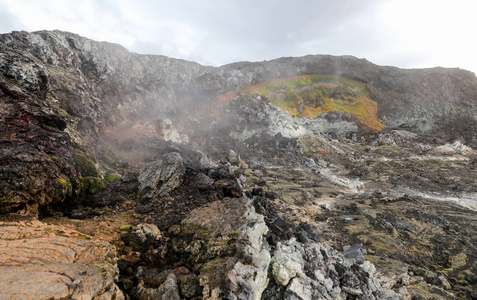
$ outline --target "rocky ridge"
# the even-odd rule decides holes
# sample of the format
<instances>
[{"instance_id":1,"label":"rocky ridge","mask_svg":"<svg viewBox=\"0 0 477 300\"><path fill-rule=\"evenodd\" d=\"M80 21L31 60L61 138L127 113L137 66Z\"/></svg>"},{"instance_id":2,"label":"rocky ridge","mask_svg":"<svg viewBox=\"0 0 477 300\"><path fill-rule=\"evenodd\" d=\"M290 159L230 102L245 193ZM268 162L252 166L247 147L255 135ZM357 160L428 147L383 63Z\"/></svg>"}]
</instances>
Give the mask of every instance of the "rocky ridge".
<instances>
[{"instance_id":1,"label":"rocky ridge","mask_svg":"<svg viewBox=\"0 0 477 300\"><path fill-rule=\"evenodd\" d=\"M65 227L73 227L114 242L118 250L120 278L112 271L102 272L105 284L95 280L98 257L79 266L75 260L63 265L72 282L57 288L72 298L84 292L107 298L122 298L113 280L128 299L417 299L421 296L447 299L476 297L475 264L475 202L477 187L475 180L476 117L472 110L477 100L477 79L471 72L455 69L404 70L378 66L355 57L310 56L253 63L241 62L216 68L160 56L132 54L119 45L95 42L71 33L42 31L33 33L17 32L0 36L0 128L0 205L4 219L39 217L58 225L54 232L66 232ZM275 94L307 92L312 86L283 86L272 95L267 90L256 92L252 87L278 79L314 74L335 98L321 98L334 105L315 117L292 116L276 103ZM360 91L376 103L378 119L387 128L375 130L347 110L358 102L340 97L356 88L343 78L350 78L359 83ZM8 274L33 274L46 270L46 264L31 261L10 267ZM114 232L102 233L102 228L123 219L124 214L133 218ZM75 245L74 237L48 234L44 246L60 238ZM23 233L25 224L4 223ZM302 110L302 99L292 105ZM23 290L20 280L12 289ZM115 261L107 261L114 271ZM87 279L80 268L87 268ZM69 218L85 220L80 224Z\"/></svg>"}]
</instances>

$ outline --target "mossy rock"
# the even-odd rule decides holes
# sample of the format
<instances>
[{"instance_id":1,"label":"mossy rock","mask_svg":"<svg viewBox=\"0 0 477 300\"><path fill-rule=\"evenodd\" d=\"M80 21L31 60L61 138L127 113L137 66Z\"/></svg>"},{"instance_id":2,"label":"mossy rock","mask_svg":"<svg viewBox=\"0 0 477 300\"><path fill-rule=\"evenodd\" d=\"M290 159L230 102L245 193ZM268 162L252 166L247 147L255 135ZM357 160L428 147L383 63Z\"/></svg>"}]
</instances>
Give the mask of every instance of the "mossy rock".
<instances>
[{"instance_id":1,"label":"mossy rock","mask_svg":"<svg viewBox=\"0 0 477 300\"><path fill-rule=\"evenodd\" d=\"M99 174L94 163L90 159L89 160L85 154L76 152L74 155L74 165L80 176L85 177L99 177Z\"/></svg>"},{"instance_id":2,"label":"mossy rock","mask_svg":"<svg viewBox=\"0 0 477 300\"><path fill-rule=\"evenodd\" d=\"M119 176L118 174L109 174L108 176L107 174L106 181L107 183L111 183L120 177Z\"/></svg>"},{"instance_id":3,"label":"mossy rock","mask_svg":"<svg viewBox=\"0 0 477 300\"><path fill-rule=\"evenodd\" d=\"M69 179L67 178L59 177L58 179L57 177L57 182L56 186L60 189L59 193L64 195L66 197L71 196L73 192L73 185Z\"/></svg>"},{"instance_id":4,"label":"mossy rock","mask_svg":"<svg viewBox=\"0 0 477 300\"><path fill-rule=\"evenodd\" d=\"M99 154L101 162L107 164L105 165L114 166L117 164L118 160L115 155L115 152L107 147L103 149L102 148L100 153L101 154Z\"/></svg>"},{"instance_id":5,"label":"mossy rock","mask_svg":"<svg viewBox=\"0 0 477 300\"><path fill-rule=\"evenodd\" d=\"M86 194L94 194L104 190L105 186L104 183L101 178L97 177L83 177L81 180L81 185L80 192Z\"/></svg>"}]
</instances>

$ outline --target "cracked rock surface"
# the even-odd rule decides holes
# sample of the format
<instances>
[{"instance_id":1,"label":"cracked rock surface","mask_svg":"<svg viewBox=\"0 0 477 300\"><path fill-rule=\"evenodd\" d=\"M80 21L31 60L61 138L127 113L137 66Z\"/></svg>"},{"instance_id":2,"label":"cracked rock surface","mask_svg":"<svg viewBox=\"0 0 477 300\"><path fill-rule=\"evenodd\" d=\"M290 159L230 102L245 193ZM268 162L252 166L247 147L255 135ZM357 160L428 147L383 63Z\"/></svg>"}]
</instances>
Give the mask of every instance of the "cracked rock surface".
<instances>
[{"instance_id":1,"label":"cracked rock surface","mask_svg":"<svg viewBox=\"0 0 477 300\"><path fill-rule=\"evenodd\" d=\"M116 285L115 280L118 274L115 249L108 243L95 240L76 231L56 226L47 225L37 221L18 223L0 223L0 298L17 299L61 299L65 298L84 299L124 299L123 295Z\"/></svg>"}]
</instances>

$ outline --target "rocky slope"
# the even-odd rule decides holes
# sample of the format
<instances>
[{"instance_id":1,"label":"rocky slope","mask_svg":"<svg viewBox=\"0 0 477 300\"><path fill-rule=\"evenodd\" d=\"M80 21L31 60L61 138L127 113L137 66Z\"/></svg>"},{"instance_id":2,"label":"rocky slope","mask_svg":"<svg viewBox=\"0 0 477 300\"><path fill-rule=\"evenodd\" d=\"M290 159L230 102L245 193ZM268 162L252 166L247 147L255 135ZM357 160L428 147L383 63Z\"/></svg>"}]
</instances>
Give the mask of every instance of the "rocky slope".
<instances>
[{"instance_id":1,"label":"rocky slope","mask_svg":"<svg viewBox=\"0 0 477 300\"><path fill-rule=\"evenodd\" d=\"M420 132L435 129L460 115L461 111L472 112L477 94L477 81L472 73L454 69L405 70L389 67L380 67L366 61L350 57L310 56L299 58L284 58L262 63L237 63L218 68L206 67L194 63L162 57L130 53L119 45L95 42L70 33L56 31L35 33L17 32L1 36L2 55L0 63L2 91L2 135L4 158L9 165L20 164L20 168L2 169L2 196L7 199L1 210L38 210L38 203L44 207L53 202L61 201L82 190L78 177L98 177L102 176L87 166L89 161L111 165L112 160L141 161L152 154L138 145L153 136L177 143L187 142L200 129L209 130L209 126L214 120L211 97L275 78L306 74L331 74L355 79L365 83L369 97L379 104L378 119L389 128L401 127ZM133 156L130 152L133 148L141 148ZM15 150L23 147L21 156ZM473 115L467 116L466 121L473 120ZM28 181L16 179L30 177ZM464 136L474 143L472 137Z\"/></svg>"},{"instance_id":2,"label":"rocky slope","mask_svg":"<svg viewBox=\"0 0 477 300\"><path fill-rule=\"evenodd\" d=\"M0 210L6 220L39 217L62 227L72 227L115 243L119 254L119 287L132 299L380 299L434 297L446 299L476 297L475 211L477 207L476 155L477 139L477 77L468 71L442 68L410 70L378 66L363 59L319 55L252 63L241 62L215 68L166 57L131 53L119 45L92 41L71 33L56 31L31 32L16 32L0 35ZM96 296L122 298L120 291L96 289ZM33 274L44 267L29 262L20 267ZM17 284L11 291L24 289Z\"/></svg>"}]
</instances>

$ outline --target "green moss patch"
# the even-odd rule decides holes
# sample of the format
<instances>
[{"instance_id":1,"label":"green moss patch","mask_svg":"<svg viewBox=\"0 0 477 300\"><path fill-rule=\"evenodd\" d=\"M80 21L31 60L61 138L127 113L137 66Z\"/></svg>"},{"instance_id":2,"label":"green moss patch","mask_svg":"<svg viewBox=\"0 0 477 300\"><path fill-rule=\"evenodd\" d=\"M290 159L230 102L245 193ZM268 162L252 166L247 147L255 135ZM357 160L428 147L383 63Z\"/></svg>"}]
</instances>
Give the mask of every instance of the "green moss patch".
<instances>
[{"instance_id":1,"label":"green moss patch","mask_svg":"<svg viewBox=\"0 0 477 300\"><path fill-rule=\"evenodd\" d=\"M104 183L101 178L97 177L83 177L81 180L81 193L88 194L94 194L104 190L105 186Z\"/></svg>"},{"instance_id":2,"label":"green moss patch","mask_svg":"<svg viewBox=\"0 0 477 300\"><path fill-rule=\"evenodd\" d=\"M74 157L74 165L80 176L87 177L99 177L99 174L94 163L89 159L83 153L75 152Z\"/></svg>"},{"instance_id":3,"label":"green moss patch","mask_svg":"<svg viewBox=\"0 0 477 300\"><path fill-rule=\"evenodd\" d=\"M111 183L120 177L119 176L118 174L109 174L108 176L107 174L106 181L107 183Z\"/></svg>"}]
</instances>

